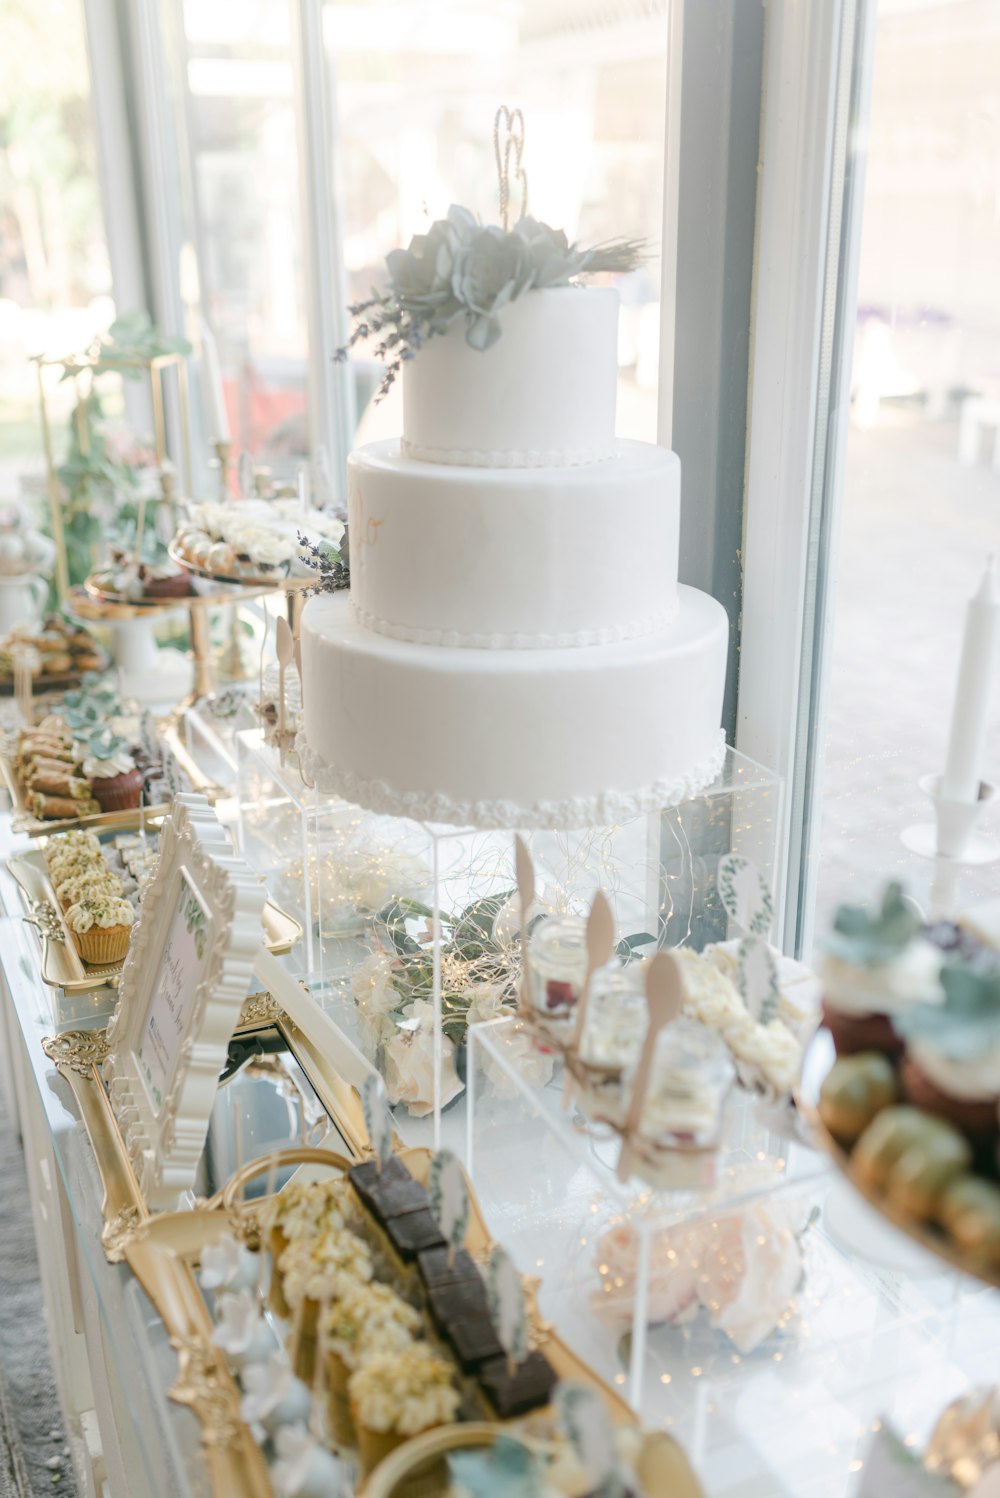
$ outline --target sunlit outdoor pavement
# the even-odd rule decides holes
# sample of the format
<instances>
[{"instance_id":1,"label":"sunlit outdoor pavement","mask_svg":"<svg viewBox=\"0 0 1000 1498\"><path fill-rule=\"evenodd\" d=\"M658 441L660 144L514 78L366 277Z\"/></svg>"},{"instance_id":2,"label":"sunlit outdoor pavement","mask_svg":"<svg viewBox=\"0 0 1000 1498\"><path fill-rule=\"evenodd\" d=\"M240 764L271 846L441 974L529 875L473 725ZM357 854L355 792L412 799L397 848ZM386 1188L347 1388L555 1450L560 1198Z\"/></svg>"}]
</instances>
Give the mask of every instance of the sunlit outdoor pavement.
<instances>
[{"instance_id":1,"label":"sunlit outdoor pavement","mask_svg":"<svg viewBox=\"0 0 1000 1498\"><path fill-rule=\"evenodd\" d=\"M916 785L920 775L943 768L966 601L977 585L988 552L1000 550L1000 472L990 468L994 432L985 432L978 465L966 468L958 463L958 417L930 422L919 412L883 405L873 430L851 430L839 549L833 561L835 614L820 805L821 826L816 933L820 939L838 902L866 898L885 876L895 873L908 880L919 899L929 891L930 865L905 851L898 837L905 825L928 819L929 806ZM962 877L958 894L967 899L1000 892L999 864ZM987 768L989 777L1000 782L1000 686L997 682ZM1000 838L1000 811L994 810L987 823Z\"/></svg>"}]
</instances>

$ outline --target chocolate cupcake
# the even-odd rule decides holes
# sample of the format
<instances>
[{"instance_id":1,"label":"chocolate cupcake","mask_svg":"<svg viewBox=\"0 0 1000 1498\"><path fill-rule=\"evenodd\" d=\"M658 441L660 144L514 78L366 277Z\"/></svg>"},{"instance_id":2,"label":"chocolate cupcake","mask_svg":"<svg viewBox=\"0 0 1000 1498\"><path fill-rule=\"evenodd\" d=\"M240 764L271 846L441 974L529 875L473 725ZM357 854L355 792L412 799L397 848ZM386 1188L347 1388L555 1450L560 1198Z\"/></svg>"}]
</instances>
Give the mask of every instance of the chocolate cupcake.
<instances>
[{"instance_id":1,"label":"chocolate cupcake","mask_svg":"<svg viewBox=\"0 0 1000 1498\"><path fill-rule=\"evenodd\" d=\"M838 1056L873 1050L892 1057L901 1054L904 1044L896 1023L896 1016L919 1002L937 1002L941 995L939 976L943 958L939 949L920 935L921 920L905 900L901 885L892 882L886 889L879 911L873 915L863 907L841 906L837 913L822 970L824 993L822 1005L823 1022L833 1037Z\"/></svg>"},{"instance_id":2,"label":"chocolate cupcake","mask_svg":"<svg viewBox=\"0 0 1000 1498\"><path fill-rule=\"evenodd\" d=\"M977 1146L992 1146L1000 1137L1000 974L970 963L948 965L940 975L946 1001L938 1005L919 1005L898 1020L907 1044L899 1072L904 1094L912 1104L955 1123Z\"/></svg>"},{"instance_id":3,"label":"chocolate cupcake","mask_svg":"<svg viewBox=\"0 0 1000 1498\"><path fill-rule=\"evenodd\" d=\"M95 776L91 780L91 790L94 797L103 813L135 809L140 805L143 786L143 778L141 773L136 767L110 777Z\"/></svg>"},{"instance_id":4,"label":"chocolate cupcake","mask_svg":"<svg viewBox=\"0 0 1000 1498\"><path fill-rule=\"evenodd\" d=\"M143 776L124 740L106 728L99 728L91 733L86 743L86 752L83 764L83 772L90 782L91 791L102 812L112 812L133 809L140 805L143 788Z\"/></svg>"},{"instance_id":5,"label":"chocolate cupcake","mask_svg":"<svg viewBox=\"0 0 1000 1498\"><path fill-rule=\"evenodd\" d=\"M144 567L140 569L143 585L143 596L150 599L183 598L189 596L192 590L190 573L186 570L168 570L164 568Z\"/></svg>"}]
</instances>

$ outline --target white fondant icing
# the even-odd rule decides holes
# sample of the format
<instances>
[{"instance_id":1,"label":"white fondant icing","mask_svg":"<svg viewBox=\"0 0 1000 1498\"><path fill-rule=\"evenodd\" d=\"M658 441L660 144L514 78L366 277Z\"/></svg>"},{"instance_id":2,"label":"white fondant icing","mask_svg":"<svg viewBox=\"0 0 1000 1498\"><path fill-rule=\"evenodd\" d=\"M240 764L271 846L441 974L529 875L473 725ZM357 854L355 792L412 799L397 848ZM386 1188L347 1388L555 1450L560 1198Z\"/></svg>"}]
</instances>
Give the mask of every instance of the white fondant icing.
<instances>
[{"instance_id":1,"label":"white fondant icing","mask_svg":"<svg viewBox=\"0 0 1000 1498\"><path fill-rule=\"evenodd\" d=\"M727 659L728 621L721 604L694 589L680 588L678 618L667 633L627 642L576 650L474 651L402 643L370 632L356 622L348 597L326 595L309 600L303 618L305 772L327 789L374 810L469 826L578 826L606 822L694 794L715 777L725 748L718 735Z\"/></svg>"},{"instance_id":2,"label":"white fondant icing","mask_svg":"<svg viewBox=\"0 0 1000 1498\"><path fill-rule=\"evenodd\" d=\"M570 468L602 463L614 457L618 447L614 443L604 451L591 448L579 450L554 449L525 451L513 450L468 450L425 447L403 438L399 441L403 455L417 461L434 464L486 468Z\"/></svg>"},{"instance_id":3,"label":"white fondant icing","mask_svg":"<svg viewBox=\"0 0 1000 1498\"><path fill-rule=\"evenodd\" d=\"M616 643L662 632L672 623L673 614L640 620L619 627L559 634L473 634L454 631L423 630L393 623L366 612L353 604L354 616L362 627L387 637L411 643L452 648L536 650L541 649L563 649Z\"/></svg>"},{"instance_id":4,"label":"white fondant icing","mask_svg":"<svg viewBox=\"0 0 1000 1498\"><path fill-rule=\"evenodd\" d=\"M303 731L297 739L296 748L306 781L324 792L376 813L426 822L484 829L572 829L590 826L607 826L632 819L643 813L668 808L703 793L719 776L725 759L726 741L720 728L714 747L703 763L695 766L687 775L671 781L658 781L635 792L608 792L595 796L524 806L512 802L478 801L459 802L442 793L420 793L396 789L381 781L375 781L335 767L311 750Z\"/></svg>"},{"instance_id":5,"label":"white fondant icing","mask_svg":"<svg viewBox=\"0 0 1000 1498\"><path fill-rule=\"evenodd\" d=\"M462 318L445 334L433 336L403 368L404 446L410 457L430 455L433 462L483 466L563 466L599 461L614 451L618 293L610 288L563 287L532 290L500 311L501 337L488 351L469 347Z\"/></svg>"},{"instance_id":6,"label":"white fondant icing","mask_svg":"<svg viewBox=\"0 0 1000 1498\"><path fill-rule=\"evenodd\" d=\"M348 460L348 495L352 564L352 598L359 623L378 633L413 643L482 649L546 649L613 643L665 631L676 613L681 468L675 454L647 443L624 442L612 462L582 469L484 470L420 463L403 456L394 442L379 442L355 451Z\"/></svg>"}]
</instances>

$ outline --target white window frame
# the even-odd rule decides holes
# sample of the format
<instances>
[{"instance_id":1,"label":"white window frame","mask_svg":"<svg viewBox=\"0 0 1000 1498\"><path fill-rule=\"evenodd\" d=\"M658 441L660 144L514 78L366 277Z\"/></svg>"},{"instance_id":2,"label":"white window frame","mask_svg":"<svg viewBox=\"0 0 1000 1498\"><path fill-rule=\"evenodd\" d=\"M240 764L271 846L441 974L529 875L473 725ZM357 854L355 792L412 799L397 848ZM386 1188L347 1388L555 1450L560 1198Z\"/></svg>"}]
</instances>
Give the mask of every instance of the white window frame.
<instances>
[{"instance_id":1,"label":"white window frame","mask_svg":"<svg viewBox=\"0 0 1000 1498\"><path fill-rule=\"evenodd\" d=\"M848 138L852 113L869 98L876 0L772 0L768 8L760 166L743 555L744 579L736 747L784 777L786 792L780 844L787 848L784 896L778 906L784 949L800 953L811 945L820 747L831 614L825 585L834 563L846 437L864 169L860 138Z\"/></svg>"}]
</instances>

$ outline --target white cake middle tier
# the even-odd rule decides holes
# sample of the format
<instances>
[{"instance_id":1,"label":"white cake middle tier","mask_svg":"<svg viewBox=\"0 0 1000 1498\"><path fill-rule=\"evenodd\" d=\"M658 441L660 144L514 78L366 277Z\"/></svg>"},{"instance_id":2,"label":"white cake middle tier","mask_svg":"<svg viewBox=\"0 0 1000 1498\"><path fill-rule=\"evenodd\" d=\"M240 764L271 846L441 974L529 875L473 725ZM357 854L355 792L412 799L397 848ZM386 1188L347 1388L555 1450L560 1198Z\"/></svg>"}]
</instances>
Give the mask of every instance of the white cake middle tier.
<instances>
[{"instance_id":1,"label":"white cake middle tier","mask_svg":"<svg viewBox=\"0 0 1000 1498\"><path fill-rule=\"evenodd\" d=\"M395 440L360 447L348 459L348 498L352 604L359 622L376 633L414 643L476 649L540 649L612 643L662 633L676 617L681 466L673 452L646 443L622 442L614 459L580 468L489 469L427 463L403 456Z\"/></svg>"}]
</instances>

